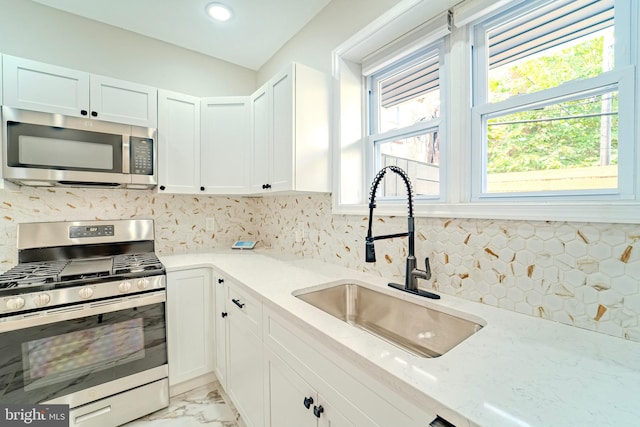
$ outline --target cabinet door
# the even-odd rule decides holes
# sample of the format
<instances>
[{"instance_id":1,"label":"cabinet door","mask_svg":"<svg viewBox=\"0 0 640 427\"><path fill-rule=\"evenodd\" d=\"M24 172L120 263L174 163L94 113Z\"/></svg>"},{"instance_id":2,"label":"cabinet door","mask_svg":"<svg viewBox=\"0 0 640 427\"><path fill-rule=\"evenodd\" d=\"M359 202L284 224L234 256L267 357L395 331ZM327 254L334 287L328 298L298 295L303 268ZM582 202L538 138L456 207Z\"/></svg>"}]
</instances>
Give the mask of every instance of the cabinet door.
<instances>
[{"instance_id":1,"label":"cabinet door","mask_svg":"<svg viewBox=\"0 0 640 427\"><path fill-rule=\"evenodd\" d=\"M293 180L294 124L293 120L294 116L293 110L294 106L294 76L293 67L287 67L287 69L274 77L270 82L272 115L272 143L271 162L272 166L271 183L273 190L282 191L292 190L294 186Z\"/></svg>"},{"instance_id":2,"label":"cabinet door","mask_svg":"<svg viewBox=\"0 0 640 427\"><path fill-rule=\"evenodd\" d=\"M229 323L228 350L228 391L230 396L248 427L260 427L264 425L263 406L262 342L253 334L240 326L230 318Z\"/></svg>"},{"instance_id":3,"label":"cabinet door","mask_svg":"<svg viewBox=\"0 0 640 427\"><path fill-rule=\"evenodd\" d=\"M13 107L24 109L75 116L88 116L89 104L89 74L82 72L29 60L5 55L3 65L4 104Z\"/></svg>"},{"instance_id":4,"label":"cabinet door","mask_svg":"<svg viewBox=\"0 0 640 427\"><path fill-rule=\"evenodd\" d=\"M271 166L271 135L269 97L267 86L264 86L254 93L251 98L252 130L252 152L251 193L259 193L269 190L265 186L271 184L270 174Z\"/></svg>"},{"instance_id":5,"label":"cabinet door","mask_svg":"<svg viewBox=\"0 0 640 427\"><path fill-rule=\"evenodd\" d=\"M152 87L102 76L92 75L91 80L90 98L91 104L91 116L101 120L153 128L157 128L157 89Z\"/></svg>"},{"instance_id":6,"label":"cabinet door","mask_svg":"<svg viewBox=\"0 0 640 427\"><path fill-rule=\"evenodd\" d=\"M200 99L192 96L161 90L159 94L159 111L158 134L159 147L158 160L159 192L193 194L200 192Z\"/></svg>"},{"instance_id":7,"label":"cabinet door","mask_svg":"<svg viewBox=\"0 0 640 427\"><path fill-rule=\"evenodd\" d=\"M292 369L276 355L267 349L265 353L265 369L266 395L268 400L265 407L267 411L266 427L352 427L356 426L343 415L321 395L320 395Z\"/></svg>"},{"instance_id":8,"label":"cabinet door","mask_svg":"<svg viewBox=\"0 0 640 427\"><path fill-rule=\"evenodd\" d=\"M213 304L213 295L210 269L193 269L167 273L167 323L169 374L169 384L174 385L214 371L214 342L212 308Z\"/></svg>"},{"instance_id":9,"label":"cabinet door","mask_svg":"<svg viewBox=\"0 0 640 427\"><path fill-rule=\"evenodd\" d=\"M247 192L249 179L249 159L251 138L250 123L250 97L221 97L204 99L201 104L201 184L205 189L205 193L222 194L242 194Z\"/></svg>"},{"instance_id":10,"label":"cabinet door","mask_svg":"<svg viewBox=\"0 0 640 427\"><path fill-rule=\"evenodd\" d=\"M226 302L228 293L223 277L217 276L215 279L214 290L215 288L215 311L214 315L215 321L215 373L223 388L227 390L227 346L228 324L228 314L226 306Z\"/></svg>"},{"instance_id":11,"label":"cabinet door","mask_svg":"<svg viewBox=\"0 0 640 427\"><path fill-rule=\"evenodd\" d=\"M267 401L265 407L267 412L266 427L316 427L317 419L313 414L313 406L318 404L317 392L310 386L276 355L268 350L265 350L265 388ZM304 405L308 402L309 408Z\"/></svg>"},{"instance_id":12,"label":"cabinet door","mask_svg":"<svg viewBox=\"0 0 640 427\"><path fill-rule=\"evenodd\" d=\"M261 340L241 322L236 319L242 315L229 306L228 362L227 382L229 395L248 427L260 427L264 426L263 401L263 345Z\"/></svg>"}]
</instances>

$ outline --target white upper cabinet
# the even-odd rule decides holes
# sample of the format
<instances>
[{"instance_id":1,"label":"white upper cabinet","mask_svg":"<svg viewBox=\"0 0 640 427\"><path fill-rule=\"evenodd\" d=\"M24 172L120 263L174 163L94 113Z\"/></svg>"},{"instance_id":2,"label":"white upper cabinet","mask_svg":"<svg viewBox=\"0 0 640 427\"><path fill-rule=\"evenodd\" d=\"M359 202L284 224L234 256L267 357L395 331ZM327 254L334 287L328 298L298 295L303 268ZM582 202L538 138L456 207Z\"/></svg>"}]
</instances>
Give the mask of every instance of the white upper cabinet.
<instances>
[{"instance_id":1,"label":"white upper cabinet","mask_svg":"<svg viewBox=\"0 0 640 427\"><path fill-rule=\"evenodd\" d=\"M159 111L158 118L158 188L159 192L190 194L200 193L200 98L159 89L158 96Z\"/></svg>"},{"instance_id":2,"label":"white upper cabinet","mask_svg":"<svg viewBox=\"0 0 640 427\"><path fill-rule=\"evenodd\" d=\"M329 114L330 102L330 88L328 76L301 64L293 63L275 76L252 95L252 168L251 191L257 193L272 191L295 191L330 192Z\"/></svg>"},{"instance_id":3,"label":"white upper cabinet","mask_svg":"<svg viewBox=\"0 0 640 427\"><path fill-rule=\"evenodd\" d=\"M4 55L3 71L4 104L16 108L82 117L90 117L102 120L153 128L157 127L157 88L96 75L30 60Z\"/></svg>"},{"instance_id":4,"label":"white upper cabinet","mask_svg":"<svg viewBox=\"0 0 640 427\"><path fill-rule=\"evenodd\" d=\"M103 76L91 75L91 88L90 95L91 115L95 112L100 120L129 124L153 128L157 128L157 89L136 83L127 82Z\"/></svg>"},{"instance_id":5,"label":"white upper cabinet","mask_svg":"<svg viewBox=\"0 0 640 427\"><path fill-rule=\"evenodd\" d=\"M200 148L201 158L201 184L206 194L244 194L248 192L249 176L249 161L251 137L250 126L250 97L217 97L203 99L201 105L201 144Z\"/></svg>"},{"instance_id":6,"label":"white upper cabinet","mask_svg":"<svg viewBox=\"0 0 640 427\"><path fill-rule=\"evenodd\" d=\"M90 74L83 72L11 56L4 55L3 69L4 105L30 110L57 113L72 116L88 116L90 108L89 102L90 96Z\"/></svg>"},{"instance_id":7,"label":"white upper cabinet","mask_svg":"<svg viewBox=\"0 0 640 427\"><path fill-rule=\"evenodd\" d=\"M244 194L248 190L250 135L249 97L221 97L204 99L159 89L158 105L159 167L158 191L169 193L194 194Z\"/></svg>"}]
</instances>

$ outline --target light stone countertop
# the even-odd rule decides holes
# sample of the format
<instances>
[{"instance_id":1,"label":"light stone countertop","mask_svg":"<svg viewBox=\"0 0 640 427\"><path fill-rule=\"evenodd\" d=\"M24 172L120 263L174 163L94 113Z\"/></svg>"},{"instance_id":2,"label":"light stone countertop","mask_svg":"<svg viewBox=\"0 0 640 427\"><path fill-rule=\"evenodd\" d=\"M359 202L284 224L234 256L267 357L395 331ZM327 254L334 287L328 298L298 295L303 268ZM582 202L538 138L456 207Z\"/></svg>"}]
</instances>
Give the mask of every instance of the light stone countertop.
<instances>
[{"instance_id":1,"label":"light stone countertop","mask_svg":"<svg viewBox=\"0 0 640 427\"><path fill-rule=\"evenodd\" d=\"M159 256L168 272L200 267L211 267L244 285L262 298L267 306L287 313L305 324L330 347L415 404L430 408L458 426L516 427L587 426L627 426L640 425L640 343L634 342L504 310L443 294L441 300L431 300L406 294L387 287L387 279L308 259L287 259L270 255L266 252L225 252ZM486 324L481 330L440 357L431 359L414 356L367 333L342 322L294 297L292 291L344 280L356 280L380 287L380 291L450 313L462 312L467 316L483 319Z\"/></svg>"}]
</instances>

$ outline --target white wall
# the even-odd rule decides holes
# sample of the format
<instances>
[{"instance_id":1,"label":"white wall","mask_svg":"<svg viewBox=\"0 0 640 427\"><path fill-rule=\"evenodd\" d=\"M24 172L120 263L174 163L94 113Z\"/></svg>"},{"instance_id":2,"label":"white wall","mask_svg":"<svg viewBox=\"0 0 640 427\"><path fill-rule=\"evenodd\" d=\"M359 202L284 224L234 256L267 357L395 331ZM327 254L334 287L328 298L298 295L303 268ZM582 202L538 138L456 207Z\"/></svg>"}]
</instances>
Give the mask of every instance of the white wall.
<instances>
[{"instance_id":1,"label":"white wall","mask_svg":"<svg viewBox=\"0 0 640 427\"><path fill-rule=\"evenodd\" d=\"M292 61L299 62L326 73L330 75L332 71L331 52L342 43L399 2L399 0L332 0L329 4L258 70L258 83L262 84Z\"/></svg>"},{"instance_id":2,"label":"white wall","mask_svg":"<svg viewBox=\"0 0 640 427\"><path fill-rule=\"evenodd\" d=\"M149 85L197 96L224 96L249 95L255 90L257 75L255 71L131 32L64 12L27 0L0 0L0 53L12 55ZM159 21L158 25L171 25Z\"/></svg>"}]
</instances>

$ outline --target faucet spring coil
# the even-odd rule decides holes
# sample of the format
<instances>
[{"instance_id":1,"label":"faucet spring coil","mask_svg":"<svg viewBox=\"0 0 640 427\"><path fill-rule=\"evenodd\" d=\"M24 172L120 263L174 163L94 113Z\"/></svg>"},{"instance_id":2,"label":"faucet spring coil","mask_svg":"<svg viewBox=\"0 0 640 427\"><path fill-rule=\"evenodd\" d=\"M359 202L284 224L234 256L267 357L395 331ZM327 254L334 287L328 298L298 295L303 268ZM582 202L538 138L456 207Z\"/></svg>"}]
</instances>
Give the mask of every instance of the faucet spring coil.
<instances>
[{"instance_id":1,"label":"faucet spring coil","mask_svg":"<svg viewBox=\"0 0 640 427\"><path fill-rule=\"evenodd\" d=\"M378 187L380 183L386 174L387 170L390 170L399 175L402 179L404 183L407 190L408 200L408 204L409 216L412 217L413 215L413 190L412 185L408 176L404 170L399 167L395 166L386 166L379 171L373 180L372 185L370 191L370 202L369 207L374 209L375 205L375 199Z\"/></svg>"}]
</instances>

